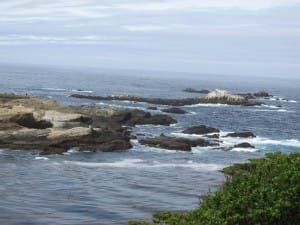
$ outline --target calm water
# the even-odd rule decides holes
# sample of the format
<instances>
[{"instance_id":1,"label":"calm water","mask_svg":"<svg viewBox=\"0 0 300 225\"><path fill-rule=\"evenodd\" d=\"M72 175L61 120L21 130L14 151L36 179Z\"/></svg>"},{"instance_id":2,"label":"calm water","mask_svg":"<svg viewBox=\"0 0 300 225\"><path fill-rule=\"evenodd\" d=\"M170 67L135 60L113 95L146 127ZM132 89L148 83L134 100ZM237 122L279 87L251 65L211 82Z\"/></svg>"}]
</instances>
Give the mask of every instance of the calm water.
<instances>
[{"instance_id":1,"label":"calm water","mask_svg":"<svg viewBox=\"0 0 300 225\"><path fill-rule=\"evenodd\" d=\"M214 89L221 88L239 92L253 92L264 88L278 97L286 98L291 101L265 101L267 105L260 107L247 107L216 105L197 105L184 108L190 113L186 115L174 115L179 123L170 127L156 126L141 126L134 128L135 132L156 135L163 133L171 135L179 135L184 128L193 125L204 124L220 128L224 132L247 130L253 131L258 137L251 140L225 139L223 145L227 146L244 141L248 141L256 146L255 151L223 151L197 147L190 153L175 152L141 146L133 140L134 146L132 150L108 153L98 153L69 151L66 155L55 155L40 158L36 150L29 151L0 149L0 224L66 224L106 224L126 224L129 219L150 218L152 212L159 210L184 210L196 208L202 195L217 189L224 181L224 177L219 171L222 167L237 162L242 162L250 158L263 156L266 152L279 150L285 152L300 151L300 100L299 81L262 79L254 78L242 79L238 77L210 76L200 75L193 80L188 78L168 78L155 74L155 78L150 78L149 74L124 71L88 71L4 66L0 66L0 91L24 93L55 99L66 104L91 104L101 107L112 106L146 109L149 104L135 104L127 102L99 102L67 98L77 89L83 89L97 95L128 93L146 96L173 97L194 96L180 91L187 87ZM275 107L282 104L282 108Z\"/></svg>"}]
</instances>

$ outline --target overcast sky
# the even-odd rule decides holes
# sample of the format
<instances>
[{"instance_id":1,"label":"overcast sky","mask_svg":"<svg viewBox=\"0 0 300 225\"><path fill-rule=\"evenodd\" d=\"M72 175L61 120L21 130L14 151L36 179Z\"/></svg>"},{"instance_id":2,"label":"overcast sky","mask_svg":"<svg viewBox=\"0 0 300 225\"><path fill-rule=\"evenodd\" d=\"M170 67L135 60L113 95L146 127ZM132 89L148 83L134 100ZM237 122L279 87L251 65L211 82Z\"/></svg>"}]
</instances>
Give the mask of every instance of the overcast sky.
<instances>
[{"instance_id":1,"label":"overcast sky","mask_svg":"<svg viewBox=\"0 0 300 225\"><path fill-rule=\"evenodd\" d=\"M146 0L0 0L0 62L31 64L87 66L114 68L126 68L150 70L182 71L187 72L250 75L263 75L300 76L300 0Z\"/></svg>"}]
</instances>

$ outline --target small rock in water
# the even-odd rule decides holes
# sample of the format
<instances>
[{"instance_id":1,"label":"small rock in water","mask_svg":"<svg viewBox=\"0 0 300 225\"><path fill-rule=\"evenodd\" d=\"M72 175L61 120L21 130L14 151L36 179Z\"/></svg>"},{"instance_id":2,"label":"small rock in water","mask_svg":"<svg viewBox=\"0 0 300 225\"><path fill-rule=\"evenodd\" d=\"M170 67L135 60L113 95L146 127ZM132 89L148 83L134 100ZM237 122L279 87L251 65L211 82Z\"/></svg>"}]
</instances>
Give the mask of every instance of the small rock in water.
<instances>
[{"instance_id":1,"label":"small rock in water","mask_svg":"<svg viewBox=\"0 0 300 225\"><path fill-rule=\"evenodd\" d=\"M234 146L234 148L256 148L254 146L249 143L245 142L243 143L241 143Z\"/></svg>"},{"instance_id":2,"label":"small rock in water","mask_svg":"<svg viewBox=\"0 0 300 225\"><path fill-rule=\"evenodd\" d=\"M233 137L248 138L252 138L257 137L251 132L246 131L244 132L237 132L229 133L223 137Z\"/></svg>"},{"instance_id":3,"label":"small rock in water","mask_svg":"<svg viewBox=\"0 0 300 225\"><path fill-rule=\"evenodd\" d=\"M164 109L161 111L168 113L181 114L185 114L188 113L184 110L180 108L166 108L168 109Z\"/></svg>"},{"instance_id":4,"label":"small rock in water","mask_svg":"<svg viewBox=\"0 0 300 225\"><path fill-rule=\"evenodd\" d=\"M199 135L203 134L214 133L218 133L220 130L216 128L210 127L208 127L204 125L199 125L201 126L196 126L188 128L183 131L183 133L188 134L199 134Z\"/></svg>"}]
</instances>

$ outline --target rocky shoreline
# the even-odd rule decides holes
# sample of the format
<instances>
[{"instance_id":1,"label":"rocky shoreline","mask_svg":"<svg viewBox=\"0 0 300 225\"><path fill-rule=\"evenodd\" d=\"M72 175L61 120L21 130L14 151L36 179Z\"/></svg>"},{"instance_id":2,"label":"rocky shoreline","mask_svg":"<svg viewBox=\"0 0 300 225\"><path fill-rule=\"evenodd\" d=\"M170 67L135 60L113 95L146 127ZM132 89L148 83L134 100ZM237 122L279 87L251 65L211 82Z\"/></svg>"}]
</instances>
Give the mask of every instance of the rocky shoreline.
<instances>
[{"instance_id":1,"label":"rocky shoreline","mask_svg":"<svg viewBox=\"0 0 300 225\"><path fill-rule=\"evenodd\" d=\"M113 108L100 108L89 106L66 106L59 104L56 101L34 97L0 94L0 148L19 149L34 149L41 150L41 154L60 154L74 148L95 151L105 151L126 150L131 148L130 137L130 126L148 124L161 125L168 125L178 122L168 115L154 115L140 110L136 110Z\"/></svg>"}]
</instances>

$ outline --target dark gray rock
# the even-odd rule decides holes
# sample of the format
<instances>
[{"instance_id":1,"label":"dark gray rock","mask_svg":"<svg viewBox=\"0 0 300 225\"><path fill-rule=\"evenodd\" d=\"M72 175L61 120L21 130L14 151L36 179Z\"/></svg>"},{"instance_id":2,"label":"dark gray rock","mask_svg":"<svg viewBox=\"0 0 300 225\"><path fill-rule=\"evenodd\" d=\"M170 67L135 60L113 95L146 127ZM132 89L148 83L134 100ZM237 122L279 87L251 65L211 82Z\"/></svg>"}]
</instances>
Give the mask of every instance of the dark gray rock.
<instances>
[{"instance_id":1,"label":"dark gray rock","mask_svg":"<svg viewBox=\"0 0 300 225\"><path fill-rule=\"evenodd\" d=\"M243 131L245 132L237 132L229 133L223 137L232 137L247 138L252 138L256 137L253 133L248 131Z\"/></svg>"},{"instance_id":2,"label":"dark gray rock","mask_svg":"<svg viewBox=\"0 0 300 225\"><path fill-rule=\"evenodd\" d=\"M184 110L180 108L174 108L176 107L172 108L163 109L162 112L170 113L177 114L186 114L188 113Z\"/></svg>"},{"instance_id":3,"label":"dark gray rock","mask_svg":"<svg viewBox=\"0 0 300 225\"><path fill-rule=\"evenodd\" d=\"M241 143L234 146L234 148L256 148L254 146L249 143L245 142L243 143Z\"/></svg>"},{"instance_id":4,"label":"dark gray rock","mask_svg":"<svg viewBox=\"0 0 300 225\"><path fill-rule=\"evenodd\" d=\"M199 134L199 135L211 133L216 133L220 131L220 130L216 128L210 127L203 125L198 125L200 126L196 126L188 128L183 131L183 133L188 134Z\"/></svg>"}]
</instances>

